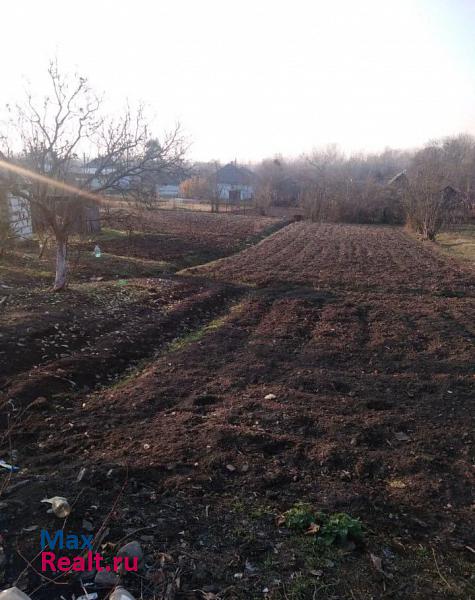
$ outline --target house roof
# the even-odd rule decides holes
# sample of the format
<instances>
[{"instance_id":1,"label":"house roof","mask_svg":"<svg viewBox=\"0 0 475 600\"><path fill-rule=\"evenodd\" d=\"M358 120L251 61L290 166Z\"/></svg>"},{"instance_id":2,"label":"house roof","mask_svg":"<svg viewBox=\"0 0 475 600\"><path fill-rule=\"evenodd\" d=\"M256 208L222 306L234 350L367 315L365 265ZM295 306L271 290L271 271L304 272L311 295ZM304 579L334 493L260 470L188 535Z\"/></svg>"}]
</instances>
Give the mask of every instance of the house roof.
<instances>
[{"instance_id":1,"label":"house roof","mask_svg":"<svg viewBox=\"0 0 475 600\"><path fill-rule=\"evenodd\" d=\"M248 185L252 182L253 174L250 170L244 167L239 167L233 163L229 163L217 171L217 182L222 184L239 185Z\"/></svg>"},{"instance_id":2,"label":"house roof","mask_svg":"<svg viewBox=\"0 0 475 600\"><path fill-rule=\"evenodd\" d=\"M408 180L408 178L405 170L398 173L388 181L389 186L390 185L403 185L407 184Z\"/></svg>"}]
</instances>

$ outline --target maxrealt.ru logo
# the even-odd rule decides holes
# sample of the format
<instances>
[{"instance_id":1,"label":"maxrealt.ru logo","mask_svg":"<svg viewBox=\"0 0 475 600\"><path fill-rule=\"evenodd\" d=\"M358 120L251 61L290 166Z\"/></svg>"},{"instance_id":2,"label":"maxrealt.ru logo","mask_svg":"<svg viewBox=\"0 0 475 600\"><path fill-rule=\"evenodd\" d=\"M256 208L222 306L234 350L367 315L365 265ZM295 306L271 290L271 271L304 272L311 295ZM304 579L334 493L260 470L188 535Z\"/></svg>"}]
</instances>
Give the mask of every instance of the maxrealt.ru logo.
<instances>
[{"instance_id":1,"label":"maxrealt.ru logo","mask_svg":"<svg viewBox=\"0 0 475 600\"><path fill-rule=\"evenodd\" d=\"M89 571L95 569L99 571L112 571L116 572L120 569L127 571L138 571L138 557L118 556L113 557L107 561L103 555L93 550L93 535L68 533L67 535L62 529L51 533L46 530L41 530L41 570L57 572L80 571ZM73 557L65 556L58 556L57 551L76 550L79 554Z\"/></svg>"}]
</instances>

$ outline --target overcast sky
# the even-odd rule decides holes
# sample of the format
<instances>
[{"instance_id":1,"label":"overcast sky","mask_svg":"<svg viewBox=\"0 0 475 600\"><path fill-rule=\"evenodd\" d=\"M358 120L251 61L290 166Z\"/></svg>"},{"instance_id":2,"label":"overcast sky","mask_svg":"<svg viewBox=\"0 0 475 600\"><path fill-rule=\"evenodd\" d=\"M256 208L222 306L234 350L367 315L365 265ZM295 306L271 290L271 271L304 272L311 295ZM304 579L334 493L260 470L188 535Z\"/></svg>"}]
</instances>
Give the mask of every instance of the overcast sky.
<instances>
[{"instance_id":1,"label":"overcast sky","mask_svg":"<svg viewBox=\"0 0 475 600\"><path fill-rule=\"evenodd\" d=\"M475 0L180 0L80 0L18 0L2 3L0 46L1 75L0 104L17 99L28 76L37 91L41 93L48 60L56 55L64 70L79 70L104 95L112 112L119 110L125 99L145 102L156 116L157 131L180 121L192 143L190 154L194 159L253 160L276 154L293 155L335 142L345 151L376 150L386 147L414 147L434 137L465 131L475 133Z\"/></svg>"}]
</instances>

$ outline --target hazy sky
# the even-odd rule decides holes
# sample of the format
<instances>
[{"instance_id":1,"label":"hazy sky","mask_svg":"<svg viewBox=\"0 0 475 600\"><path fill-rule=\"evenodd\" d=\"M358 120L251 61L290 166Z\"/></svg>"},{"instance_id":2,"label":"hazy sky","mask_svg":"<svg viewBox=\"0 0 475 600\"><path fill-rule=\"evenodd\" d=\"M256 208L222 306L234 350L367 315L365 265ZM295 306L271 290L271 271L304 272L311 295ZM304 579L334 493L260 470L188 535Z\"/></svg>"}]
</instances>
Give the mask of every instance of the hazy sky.
<instances>
[{"instance_id":1,"label":"hazy sky","mask_svg":"<svg viewBox=\"0 0 475 600\"><path fill-rule=\"evenodd\" d=\"M158 131L180 120L192 143L190 155L195 159L253 160L279 153L293 155L330 143L338 143L344 151L365 150L419 145L430 138L462 131L475 133L475 0L173 0L80 0L17 0L1 4L0 56L2 80L0 104L18 97L28 77L40 93L48 60L56 55L64 69L76 69L87 76L98 91L103 91L111 110L118 110L126 98L147 103L156 115Z\"/></svg>"}]
</instances>

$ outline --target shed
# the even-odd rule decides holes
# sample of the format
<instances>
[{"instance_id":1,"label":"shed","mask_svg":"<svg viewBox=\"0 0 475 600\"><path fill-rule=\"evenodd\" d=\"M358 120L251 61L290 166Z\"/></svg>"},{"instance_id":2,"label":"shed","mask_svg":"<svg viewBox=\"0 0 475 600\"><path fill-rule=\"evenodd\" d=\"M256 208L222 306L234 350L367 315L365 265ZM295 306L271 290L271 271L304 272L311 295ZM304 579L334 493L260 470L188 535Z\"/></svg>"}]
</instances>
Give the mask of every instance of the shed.
<instances>
[{"instance_id":1,"label":"shed","mask_svg":"<svg viewBox=\"0 0 475 600\"><path fill-rule=\"evenodd\" d=\"M11 193L4 190L0 189L0 220L7 230L9 229L12 236L20 238L30 238L33 232L31 213L28 202L22 198L18 197Z\"/></svg>"}]
</instances>

